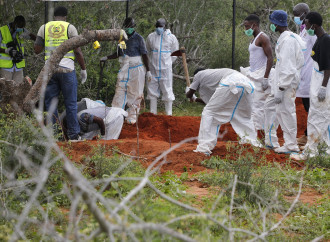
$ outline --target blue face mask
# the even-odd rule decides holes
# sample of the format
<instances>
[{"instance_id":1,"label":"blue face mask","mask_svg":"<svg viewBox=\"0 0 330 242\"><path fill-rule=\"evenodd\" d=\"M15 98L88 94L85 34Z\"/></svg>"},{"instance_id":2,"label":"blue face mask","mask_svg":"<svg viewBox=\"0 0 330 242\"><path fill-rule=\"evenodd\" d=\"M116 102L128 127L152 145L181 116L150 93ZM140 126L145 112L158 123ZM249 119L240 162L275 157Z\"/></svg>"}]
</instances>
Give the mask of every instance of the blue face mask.
<instances>
[{"instance_id":1,"label":"blue face mask","mask_svg":"<svg viewBox=\"0 0 330 242\"><path fill-rule=\"evenodd\" d=\"M162 27L157 27L156 30L157 34L159 35L163 34L164 30L164 28Z\"/></svg>"},{"instance_id":2,"label":"blue face mask","mask_svg":"<svg viewBox=\"0 0 330 242\"><path fill-rule=\"evenodd\" d=\"M299 19L303 16L304 13L299 16L301 17L294 17L294 22L298 25L300 26L301 24L302 26L303 20Z\"/></svg>"},{"instance_id":3,"label":"blue face mask","mask_svg":"<svg viewBox=\"0 0 330 242\"><path fill-rule=\"evenodd\" d=\"M302 25L303 22L304 21L299 18L301 17L294 17L294 22L298 25Z\"/></svg>"},{"instance_id":4,"label":"blue face mask","mask_svg":"<svg viewBox=\"0 0 330 242\"><path fill-rule=\"evenodd\" d=\"M24 28L16 28L16 32L17 32L20 33L18 32L23 32Z\"/></svg>"}]
</instances>

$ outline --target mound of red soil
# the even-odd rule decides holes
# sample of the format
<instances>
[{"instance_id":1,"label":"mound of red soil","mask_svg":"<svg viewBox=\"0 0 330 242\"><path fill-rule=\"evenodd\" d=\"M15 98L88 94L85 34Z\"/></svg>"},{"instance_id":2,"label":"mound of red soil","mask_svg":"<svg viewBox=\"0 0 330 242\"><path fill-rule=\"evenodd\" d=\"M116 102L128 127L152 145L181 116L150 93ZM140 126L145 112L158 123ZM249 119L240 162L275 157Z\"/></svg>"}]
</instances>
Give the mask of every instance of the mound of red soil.
<instances>
[{"instance_id":1,"label":"mound of red soil","mask_svg":"<svg viewBox=\"0 0 330 242\"><path fill-rule=\"evenodd\" d=\"M74 161L81 163L84 156L93 156L93 147L100 145L105 146L107 151L105 155L113 155L115 145L122 153L131 156L139 156L142 164L146 167L150 164L165 151L172 147L177 143L187 138L198 136L200 121L200 117L176 117L160 115L157 116L150 113L144 113L139 116L138 128L139 138L139 143L137 143L137 126L124 124L119 140L103 141L86 141L69 144L67 143L60 143L59 145L65 147ZM186 171L191 174L208 169L201 165L201 161L210 158L202 154L193 152L196 147L197 142L193 141L182 145L171 152L166 157L161 159L158 164L164 162L160 169L161 173L170 170L179 175ZM237 141L237 136L230 124L226 124L221 127L220 133L225 133L223 138L219 140L217 145L213 151L212 156L218 156L222 158L228 157L234 159L238 159L237 149L228 150L227 141ZM256 160L260 160L263 156L265 160L260 162L287 164L288 160L288 155L274 153L274 151L255 153L252 147L245 145L245 152L250 152L255 155ZM298 136L303 134L307 124L307 115L302 104L301 99L297 99L296 103L297 107L298 132ZM300 163L291 161L290 165L298 168L302 166ZM279 128L279 137L281 142L282 134Z\"/></svg>"},{"instance_id":2,"label":"mound of red soil","mask_svg":"<svg viewBox=\"0 0 330 242\"><path fill-rule=\"evenodd\" d=\"M158 140L177 143L187 138L193 137L197 137L198 135L201 117L195 117L185 116L179 117L160 115L156 115L149 113L144 113L139 116L138 126L139 130L139 138L149 140ZM298 136L303 135L307 125L307 114L304 109L301 99L297 97L296 103L297 117L298 123ZM220 133L225 134L221 141L237 141L237 136L235 132L229 123L221 126ZM136 138L137 136L137 129L135 125L124 124L121 134L119 139ZM281 142L283 136L280 127L278 130L278 136Z\"/></svg>"}]
</instances>

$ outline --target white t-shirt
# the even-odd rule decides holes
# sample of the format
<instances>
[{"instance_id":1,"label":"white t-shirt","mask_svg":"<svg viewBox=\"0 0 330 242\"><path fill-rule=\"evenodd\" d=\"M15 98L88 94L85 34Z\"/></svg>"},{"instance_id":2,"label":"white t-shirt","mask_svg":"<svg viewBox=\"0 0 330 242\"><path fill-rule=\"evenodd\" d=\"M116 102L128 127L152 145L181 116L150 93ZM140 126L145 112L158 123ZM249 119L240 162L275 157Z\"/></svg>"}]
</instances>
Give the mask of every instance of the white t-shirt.
<instances>
[{"instance_id":1,"label":"white t-shirt","mask_svg":"<svg viewBox=\"0 0 330 242\"><path fill-rule=\"evenodd\" d=\"M198 72L194 77L193 82L190 87L190 89L198 91L200 95L200 98L205 102L203 103L207 104L214 93L220 82L223 78L235 72L236 71L228 68L222 68L220 69L208 69Z\"/></svg>"},{"instance_id":2,"label":"white t-shirt","mask_svg":"<svg viewBox=\"0 0 330 242\"><path fill-rule=\"evenodd\" d=\"M74 66L74 62L72 59L68 58L62 58L59 64L59 66L73 70L75 69ZM72 38L73 37L78 36L78 33L76 28L71 24L68 27L68 38ZM42 25L39 29L37 36L41 37L44 41L45 35L45 31L44 33L45 27L45 25Z\"/></svg>"}]
</instances>

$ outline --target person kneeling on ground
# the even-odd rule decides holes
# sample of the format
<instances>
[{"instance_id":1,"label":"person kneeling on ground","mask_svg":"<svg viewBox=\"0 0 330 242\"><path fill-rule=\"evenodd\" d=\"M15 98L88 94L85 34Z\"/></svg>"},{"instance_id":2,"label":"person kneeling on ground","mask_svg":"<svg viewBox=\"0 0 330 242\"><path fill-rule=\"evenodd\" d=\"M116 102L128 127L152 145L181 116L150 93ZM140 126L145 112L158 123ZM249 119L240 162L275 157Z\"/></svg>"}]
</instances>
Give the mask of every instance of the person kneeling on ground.
<instances>
[{"instance_id":1,"label":"person kneeling on ground","mask_svg":"<svg viewBox=\"0 0 330 242\"><path fill-rule=\"evenodd\" d=\"M101 134L101 139L109 140L112 139L118 139L121 131L124 120L124 116L128 116L126 112L120 108L108 107L100 100L96 101L91 100L85 97L82 101L78 102L78 112L77 116L80 128L80 133L81 139L92 139L100 134ZM60 117L65 137L67 137L66 132L67 128L66 121L66 113L64 112Z\"/></svg>"},{"instance_id":2,"label":"person kneeling on ground","mask_svg":"<svg viewBox=\"0 0 330 242\"><path fill-rule=\"evenodd\" d=\"M203 102L207 105L203 109L198 139L198 145L195 151L210 155L217 142L218 133L221 125L230 122L234 130L241 137L240 144L249 143L260 148L261 144L257 139L257 134L251 117L252 95L255 87L249 79L237 71L230 69L225 68L221 69L208 69L195 72L194 81L185 95L195 101ZM199 90L201 100L194 95L196 90Z\"/></svg>"}]
</instances>

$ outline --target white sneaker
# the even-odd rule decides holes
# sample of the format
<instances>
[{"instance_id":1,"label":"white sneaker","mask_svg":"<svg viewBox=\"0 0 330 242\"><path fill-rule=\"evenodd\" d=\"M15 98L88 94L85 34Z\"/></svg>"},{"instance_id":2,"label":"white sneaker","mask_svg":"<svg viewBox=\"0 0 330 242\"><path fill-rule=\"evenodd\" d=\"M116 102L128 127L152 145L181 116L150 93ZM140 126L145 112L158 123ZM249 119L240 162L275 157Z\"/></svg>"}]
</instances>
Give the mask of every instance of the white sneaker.
<instances>
[{"instance_id":1,"label":"white sneaker","mask_svg":"<svg viewBox=\"0 0 330 242\"><path fill-rule=\"evenodd\" d=\"M300 154L296 153L292 153L291 155L290 153L290 158L296 160L296 161L305 160L307 159L307 156L302 153Z\"/></svg>"},{"instance_id":2,"label":"white sneaker","mask_svg":"<svg viewBox=\"0 0 330 242\"><path fill-rule=\"evenodd\" d=\"M82 137L79 135L77 135L77 137L73 139L69 139L70 142L78 142L82 141Z\"/></svg>"},{"instance_id":3,"label":"white sneaker","mask_svg":"<svg viewBox=\"0 0 330 242\"><path fill-rule=\"evenodd\" d=\"M207 156L210 156L212 154L208 152L203 152L196 149L197 150L193 150L193 152L197 153L201 153Z\"/></svg>"},{"instance_id":4,"label":"white sneaker","mask_svg":"<svg viewBox=\"0 0 330 242\"><path fill-rule=\"evenodd\" d=\"M298 154L299 150L300 149L295 150L297 149L293 150L289 150L287 147L283 146L282 147L276 148L274 151L277 153L292 154L290 153L297 152Z\"/></svg>"}]
</instances>

